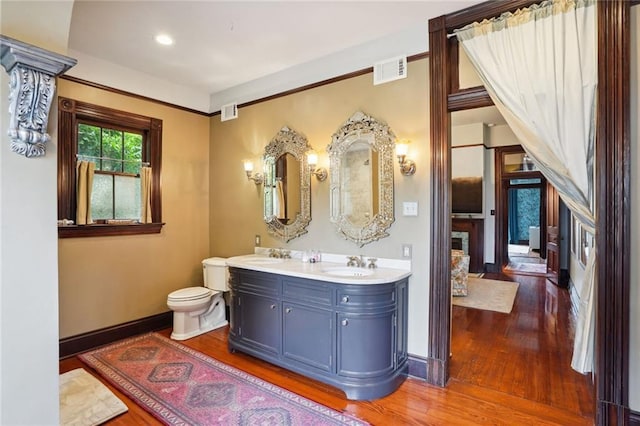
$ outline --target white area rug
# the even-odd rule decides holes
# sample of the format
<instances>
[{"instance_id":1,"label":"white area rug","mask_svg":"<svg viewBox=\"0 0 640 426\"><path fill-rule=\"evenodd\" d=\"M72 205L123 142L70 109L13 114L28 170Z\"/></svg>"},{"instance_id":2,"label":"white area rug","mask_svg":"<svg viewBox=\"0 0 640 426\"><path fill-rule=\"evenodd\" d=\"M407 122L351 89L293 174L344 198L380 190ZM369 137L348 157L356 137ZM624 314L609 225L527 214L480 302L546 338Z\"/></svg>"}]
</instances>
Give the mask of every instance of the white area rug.
<instances>
[{"instance_id":1,"label":"white area rug","mask_svg":"<svg viewBox=\"0 0 640 426\"><path fill-rule=\"evenodd\" d=\"M98 425L128 410L127 406L119 399L101 382L82 368L78 368L60 375L60 424L65 426Z\"/></svg>"},{"instance_id":2,"label":"white area rug","mask_svg":"<svg viewBox=\"0 0 640 426\"><path fill-rule=\"evenodd\" d=\"M508 253L521 254L528 254L529 252L529 246L517 245L508 244Z\"/></svg>"},{"instance_id":3,"label":"white area rug","mask_svg":"<svg viewBox=\"0 0 640 426\"><path fill-rule=\"evenodd\" d=\"M519 284L515 282L492 280L472 277L470 276L468 280L468 296L452 297L452 301L453 305L471 308L494 311L504 313L510 313L512 309Z\"/></svg>"}]
</instances>

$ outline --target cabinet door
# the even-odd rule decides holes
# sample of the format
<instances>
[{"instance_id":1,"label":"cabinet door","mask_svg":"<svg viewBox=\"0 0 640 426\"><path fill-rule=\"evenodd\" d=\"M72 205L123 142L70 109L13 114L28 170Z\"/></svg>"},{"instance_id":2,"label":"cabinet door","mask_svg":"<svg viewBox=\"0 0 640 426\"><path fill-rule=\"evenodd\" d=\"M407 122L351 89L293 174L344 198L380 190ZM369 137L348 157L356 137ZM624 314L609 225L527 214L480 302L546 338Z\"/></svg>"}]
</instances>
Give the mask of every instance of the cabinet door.
<instances>
[{"instance_id":1,"label":"cabinet door","mask_svg":"<svg viewBox=\"0 0 640 426\"><path fill-rule=\"evenodd\" d=\"M283 346L283 355L287 360L302 364L306 367L311 367L322 371L331 372L334 347L334 333L333 316L331 311L286 302L283 304L284 312L283 319L284 323Z\"/></svg>"},{"instance_id":2,"label":"cabinet door","mask_svg":"<svg viewBox=\"0 0 640 426\"><path fill-rule=\"evenodd\" d=\"M394 357L396 347L394 331L395 310L371 314L360 314L342 313L338 314L338 340L337 373L342 376L362 378L379 376L393 371L395 362Z\"/></svg>"},{"instance_id":3,"label":"cabinet door","mask_svg":"<svg viewBox=\"0 0 640 426\"><path fill-rule=\"evenodd\" d=\"M281 326L281 307L280 303L277 299L244 292L238 292L238 304L239 310L238 319L238 333L241 339L244 343L252 345L259 349L270 353L276 355L280 354Z\"/></svg>"}]
</instances>

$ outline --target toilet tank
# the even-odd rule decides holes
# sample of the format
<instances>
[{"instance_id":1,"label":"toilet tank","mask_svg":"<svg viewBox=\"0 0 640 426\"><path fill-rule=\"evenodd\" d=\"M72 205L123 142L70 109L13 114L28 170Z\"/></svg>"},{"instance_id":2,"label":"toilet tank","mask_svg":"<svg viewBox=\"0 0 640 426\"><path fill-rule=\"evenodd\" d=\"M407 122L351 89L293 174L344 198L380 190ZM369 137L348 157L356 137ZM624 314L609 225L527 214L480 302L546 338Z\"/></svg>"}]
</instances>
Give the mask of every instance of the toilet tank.
<instances>
[{"instance_id":1,"label":"toilet tank","mask_svg":"<svg viewBox=\"0 0 640 426\"><path fill-rule=\"evenodd\" d=\"M213 290L220 291L228 291L228 271L226 265L226 258L213 257L202 260L204 280L204 286Z\"/></svg>"}]
</instances>

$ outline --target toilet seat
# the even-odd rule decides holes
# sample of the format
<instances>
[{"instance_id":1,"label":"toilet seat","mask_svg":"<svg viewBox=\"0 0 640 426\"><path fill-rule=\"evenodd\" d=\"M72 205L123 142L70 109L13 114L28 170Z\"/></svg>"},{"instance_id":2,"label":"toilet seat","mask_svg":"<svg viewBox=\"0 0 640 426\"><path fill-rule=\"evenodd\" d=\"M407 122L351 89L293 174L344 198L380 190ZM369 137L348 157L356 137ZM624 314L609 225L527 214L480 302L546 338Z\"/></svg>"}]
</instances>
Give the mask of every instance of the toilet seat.
<instances>
[{"instance_id":1,"label":"toilet seat","mask_svg":"<svg viewBox=\"0 0 640 426\"><path fill-rule=\"evenodd\" d=\"M207 298L214 294L212 290L205 287L189 287L180 289L173 292L168 295L168 302L174 302L196 301L198 300Z\"/></svg>"}]
</instances>

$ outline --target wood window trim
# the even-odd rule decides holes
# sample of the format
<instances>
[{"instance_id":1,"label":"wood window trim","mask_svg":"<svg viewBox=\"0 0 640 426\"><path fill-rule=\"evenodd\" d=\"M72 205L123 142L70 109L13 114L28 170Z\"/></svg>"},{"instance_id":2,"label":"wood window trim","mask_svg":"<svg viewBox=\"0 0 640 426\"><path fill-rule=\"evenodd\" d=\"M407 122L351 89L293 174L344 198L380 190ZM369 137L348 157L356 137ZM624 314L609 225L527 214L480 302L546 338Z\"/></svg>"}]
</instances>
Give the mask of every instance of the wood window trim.
<instances>
[{"instance_id":1,"label":"wood window trim","mask_svg":"<svg viewBox=\"0 0 640 426\"><path fill-rule=\"evenodd\" d=\"M162 120L100 106L59 96L58 103L58 218L76 220L76 183L77 127L78 121L89 121L120 128L132 129L146 134L147 140L142 160L152 164L152 192L151 197L152 223L148 224L107 225L102 224L58 226L58 238L130 235L160 233L162 226L160 177L161 173L162 138Z\"/></svg>"}]
</instances>

